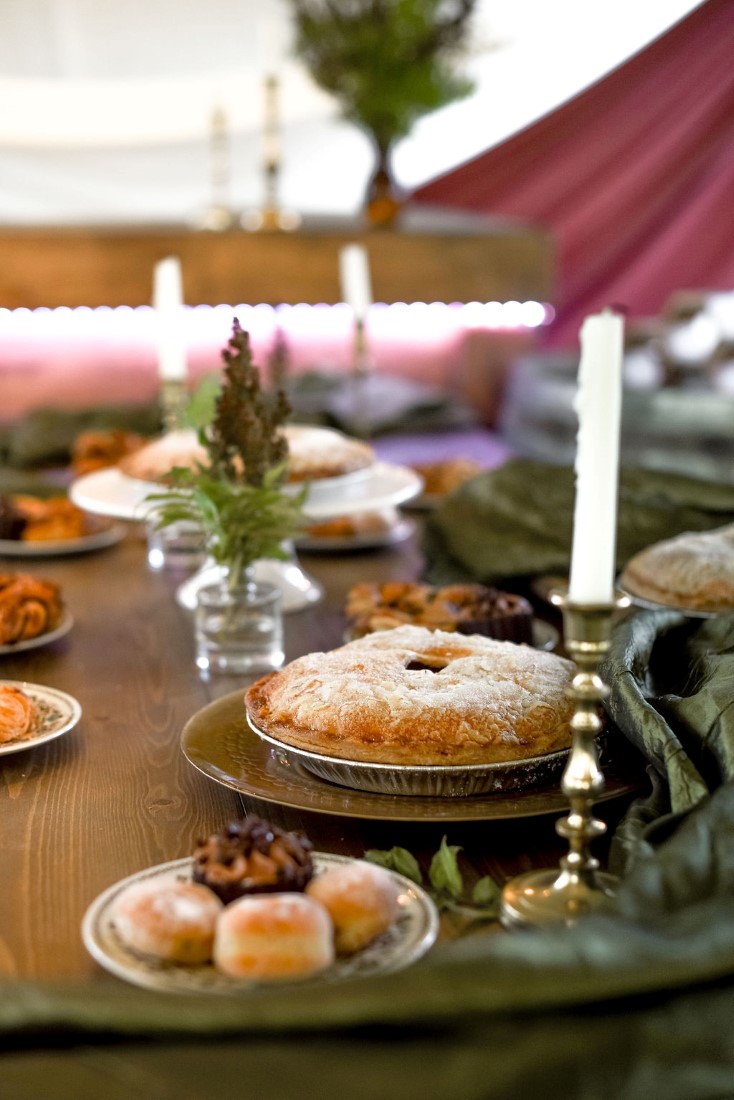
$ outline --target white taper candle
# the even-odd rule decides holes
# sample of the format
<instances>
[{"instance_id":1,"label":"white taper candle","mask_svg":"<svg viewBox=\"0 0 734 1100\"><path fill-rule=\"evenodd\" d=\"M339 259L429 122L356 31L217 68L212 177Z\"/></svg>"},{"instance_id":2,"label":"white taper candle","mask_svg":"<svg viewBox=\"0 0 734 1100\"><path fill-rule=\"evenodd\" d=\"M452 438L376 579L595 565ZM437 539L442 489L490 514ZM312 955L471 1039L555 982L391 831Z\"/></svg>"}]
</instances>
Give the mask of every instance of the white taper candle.
<instances>
[{"instance_id":1,"label":"white taper candle","mask_svg":"<svg viewBox=\"0 0 734 1100\"><path fill-rule=\"evenodd\" d=\"M368 310L372 303L372 289L368 255L365 247L358 244L351 244L343 247L340 252L340 268L341 292L343 300L352 307L357 322L364 322Z\"/></svg>"},{"instance_id":2,"label":"white taper candle","mask_svg":"<svg viewBox=\"0 0 734 1100\"><path fill-rule=\"evenodd\" d=\"M613 598L616 549L617 510L624 329L623 318L609 309L599 314L586 317L580 335L581 352L575 405L579 423L575 466L576 487L569 592L570 601L583 605L611 602Z\"/></svg>"},{"instance_id":3,"label":"white taper candle","mask_svg":"<svg viewBox=\"0 0 734 1100\"><path fill-rule=\"evenodd\" d=\"M177 257L166 257L154 266L152 305L156 313L158 365L161 381L180 381L185 379L187 372L186 351L183 327L183 302L182 279L180 262Z\"/></svg>"}]
</instances>

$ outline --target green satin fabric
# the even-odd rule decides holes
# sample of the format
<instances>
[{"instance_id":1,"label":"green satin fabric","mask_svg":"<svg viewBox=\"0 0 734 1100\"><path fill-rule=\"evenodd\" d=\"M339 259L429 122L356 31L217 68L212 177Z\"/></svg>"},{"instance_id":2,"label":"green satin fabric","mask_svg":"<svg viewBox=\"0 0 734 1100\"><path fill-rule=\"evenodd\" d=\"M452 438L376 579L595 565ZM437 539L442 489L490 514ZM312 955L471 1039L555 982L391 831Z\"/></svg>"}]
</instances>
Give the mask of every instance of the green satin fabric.
<instances>
[{"instance_id":1,"label":"green satin fabric","mask_svg":"<svg viewBox=\"0 0 734 1100\"><path fill-rule=\"evenodd\" d=\"M474 477L450 495L427 521L425 541L428 578L435 583L451 583L465 578L490 583L506 578L559 572L566 573L569 568L575 487L572 467L551 465L518 458ZM632 555L652 543L687 530L703 530L734 522L734 487L660 471L622 467L619 482L617 564L620 569Z\"/></svg>"}]
</instances>

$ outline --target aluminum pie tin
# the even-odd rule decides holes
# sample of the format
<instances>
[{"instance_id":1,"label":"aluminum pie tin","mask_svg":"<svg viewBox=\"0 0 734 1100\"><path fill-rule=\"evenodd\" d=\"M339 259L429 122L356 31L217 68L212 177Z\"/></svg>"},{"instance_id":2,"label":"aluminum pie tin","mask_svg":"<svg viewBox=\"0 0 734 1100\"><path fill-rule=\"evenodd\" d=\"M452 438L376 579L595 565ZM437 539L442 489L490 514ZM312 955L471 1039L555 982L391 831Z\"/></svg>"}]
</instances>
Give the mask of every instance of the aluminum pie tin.
<instances>
[{"instance_id":1,"label":"aluminum pie tin","mask_svg":"<svg viewBox=\"0 0 734 1100\"><path fill-rule=\"evenodd\" d=\"M352 789L388 795L463 798L518 790L553 781L560 776L569 753L567 749L521 760L472 765L412 766L353 761L315 753L292 746L260 730L247 712L247 723L257 735L274 748L276 759L285 764L295 761L311 773L331 783Z\"/></svg>"}]
</instances>

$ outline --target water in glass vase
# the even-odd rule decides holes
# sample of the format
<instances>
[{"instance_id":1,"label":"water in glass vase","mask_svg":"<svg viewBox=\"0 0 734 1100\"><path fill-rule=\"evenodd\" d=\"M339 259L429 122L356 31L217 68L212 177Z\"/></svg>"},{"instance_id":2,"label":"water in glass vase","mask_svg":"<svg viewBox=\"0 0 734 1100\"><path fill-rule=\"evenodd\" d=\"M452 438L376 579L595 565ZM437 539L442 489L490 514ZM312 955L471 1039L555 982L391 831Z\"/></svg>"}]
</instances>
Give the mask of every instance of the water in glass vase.
<instances>
[{"instance_id":1,"label":"water in glass vase","mask_svg":"<svg viewBox=\"0 0 734 1100\"><path fill-rule=\"evenodd\" d=\"M281 593L276 586L262 582L251 582L231 591L224 582L206 585L198 590L195 614L196 663L203 674L251 674L270 671L281 667L284 659Z\"/></svg>"}]
</instances>

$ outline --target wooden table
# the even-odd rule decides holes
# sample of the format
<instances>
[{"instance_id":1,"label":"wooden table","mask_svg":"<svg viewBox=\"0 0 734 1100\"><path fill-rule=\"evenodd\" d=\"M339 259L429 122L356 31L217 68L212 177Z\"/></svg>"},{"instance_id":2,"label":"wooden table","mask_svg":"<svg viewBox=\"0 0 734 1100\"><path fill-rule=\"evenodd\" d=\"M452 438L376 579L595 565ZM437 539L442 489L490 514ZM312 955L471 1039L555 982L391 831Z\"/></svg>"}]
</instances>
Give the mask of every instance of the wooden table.
<instances>
[{"instance_id":1,"label":"wooden table","mask_svg":"<svg viewBox=\"0 0 734 1100\"><path fill-rule=\"evenodd\" d=\"M75 621L69 635L45 647L1 658L1 676L52 686L76 696L84 710L77 729L38 748L0 757L3 889L0 893L0 976L116 983L91 960L81 942L80 923L86 907L105 887L145 867L190 854L196 839L247 813L260 814L285 827L305 829L316 849L360 856L366 848L406 847L418 856L425 870L443 835L462 848L467 880L490 872L500 881L532 866L554 866L565 849L553 830L554 816L445 825L364 820L299 811L253 800L209 779L191 766L180 749L180 734L187 720L208 702L245 685L245 680L202 682L194 666L191 617L174 599L177 576L149 571L140 530L131 524L122 542L103 551L72 557L25 561L0 559L0 570L29 572L59 582ZM286 616L286 658L339 645L342 638L344 596L357 580L412 579L421 574L422 560L416 540L394 548L346 555L300 555L305 569L326 587L321 603ZM613 825L627 803L621 798L599 809Z\"/></svg>"}]
</instances>

